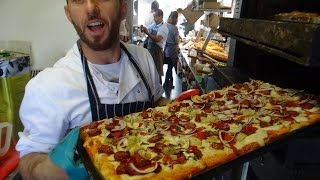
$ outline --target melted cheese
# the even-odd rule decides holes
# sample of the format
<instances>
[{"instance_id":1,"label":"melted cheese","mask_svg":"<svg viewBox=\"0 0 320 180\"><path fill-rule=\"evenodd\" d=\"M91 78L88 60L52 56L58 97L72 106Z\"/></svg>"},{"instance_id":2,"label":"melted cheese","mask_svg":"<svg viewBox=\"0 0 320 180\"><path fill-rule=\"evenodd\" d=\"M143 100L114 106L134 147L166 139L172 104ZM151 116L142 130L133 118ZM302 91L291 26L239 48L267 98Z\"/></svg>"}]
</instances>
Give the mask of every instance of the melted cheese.
<instances>
[{"instance_id":1,"label":"melted cheese","mask_svg":"<svg viewBox=\"0 0 320 180\"><path fill-rule=\"evenodd\" d=\"M307 117L300 114L299 116L294 117L295 121L299 122L303 122L308 121L308 118Z\"/></svg>"},{"instance_id":2,"label":"melted cheese","mask_svg":"<svg viewBox=\"0 0 320 180\"><path fill-rule=\"evenodd\" d=\"M290 124L290 122L286 121L283 121L275 123L271 126L262 128L262 129L267 130L272 130L277 131L284 127L285 126L289 126Z\"/></svg>"},{"instance_id":3,"label":"melted cheese","mask_svg":"<svg viewBox=\"0 0 320 180\"><path fill-rule=\"evenodd\" d=\"M255 133L250 135L246 137L241 141L236 142L235 146L237 149L241 149L242 148L246 145L256 142L261 146L264 146L265 144L264 139L268 136L266 131L265 131L262 129L258 129Z\"/></svg>"}]
</instances>

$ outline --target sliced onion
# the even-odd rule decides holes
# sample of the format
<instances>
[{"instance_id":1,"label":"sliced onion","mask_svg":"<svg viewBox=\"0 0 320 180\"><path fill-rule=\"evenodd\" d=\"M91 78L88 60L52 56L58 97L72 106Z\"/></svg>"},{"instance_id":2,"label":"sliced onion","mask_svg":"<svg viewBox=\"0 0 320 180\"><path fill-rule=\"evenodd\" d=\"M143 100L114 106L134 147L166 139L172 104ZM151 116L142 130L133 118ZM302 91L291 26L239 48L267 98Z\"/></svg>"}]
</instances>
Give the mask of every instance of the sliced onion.
<instances>
[{"instance_id":1,"label":"sliced onion","mask_svg":"<svg viewBox=\"0 0 320 180\"><path fill-rule=\"evenodd\" d=\"M129 166L137 172L143 174L147 174L155 171L158 167L158 163L154 163L154 166L152 166L148 168L142 170L137 168L133 163L129 163Z\"/></svg>"},{"instance_id":2,"label":"sliced onion","mask_svg":"<svg viewBox=\"0 0 320 180\"><path fill-rule=\"evenodd\" d=\"M115 128L110 131L118 131L123 130L126 126L126 122L123 120L119 120L119 125L115 126Z\"/></svg>"},{"instance_id":3,"label":"sliced onion","mask_svg":"<svg viewBox=\"0 0 320 180\"><path fill-rule=\"evenodd\" d=\"M169 116L168 116L164 114L163 113L164 117L159 117L159 119L156 118L154 114L156 114L158 111L153 110L155 111L151 111L151 116L154 121L165 120L169 118Z\"/></svg>"},{"instance_id":4,"label":"sliced onion","mask_svg":"<svg viewBox=\"0 0 320 180\"><path fill-rule=\"evenodd\" d=\"M297 90L291 89L287 89L288 91L286 92L291 93L293 94L288 95L292 97L293 96L297 94L305 92L302 90Z\"/></svg>"},{"instance_id":5,"label":"sliced onion","mask_svg":"<svg viewBox=\"0 0 320 180\"><path fill-rule=\"evenodd\" d=\"M232 141L235 137L234 135L233 138L229 141L227 141L223 140L222 134L223 132L228 133L230 133L228 131L220 130L219 133L219 139L225 146L230 147L228 143Z\"/></svg>"},{"instance_id":6,"label":"sliced onion","mask_svg":"<svg viewBox=\"0 0 320 180\"><path fill-rule=\"evenodd\" d=\"M108 118L110 119L106 119L105 118L104 123L108 125L113 123L113 122L112 118Z\"/></svg>"},{"instance_id":7,"label":"sliced onion","mask_svg":"<svg viewBox=\"0 0 320 180\"><path fill-rule=\"evenodd\" d=\"M126 149L123 149L128 146L128 139L126 138L122 138L122 139L118 141L117 145L117 149L118 151L122 151Z\"/></svg>"},{"instance_id":8,"label":"sliced onion","mask_svg":"<svg viewBox=\"0 0 320 180\"><path fill-rule=\"evenodd\" d=\"M107 130L105 134L103 135L106 137L108 137L111 132Z\"/></svg>"},{"instance_id":9,"label":"sliced onion","mask_svg":"<svg viewBox=\"0 0 320 180\"><path fill-rule=\"evenodd\" d=\"M154 125L155 130L161 130L165 131L169 129L171 124L169 123L161 123L155 122ZM163 128L164 127L166 128Z\"/></svg>"},{"instance_id":10,"label":"sliced onion","mask_svg":"<svg viewBox=\"0 0 320 180\"><path fill-rule=\"evenodd\" d=\"M183 132L180 134L187 135L194 134L195 133L197 129L195 128L191 129L187 129Z\"/></svg>"},{"instance_id":11,"label":"sliced onion","mask_svg":"<svg viewBox=\"0 0 320 180\"><path fill-rule=\"evenodd\" d=\"M205 100L200 97L202 96L194 95L196 96L191 96L191 101L195 103L207 103L208 101L209 100Z\"/></svg>"},{"instance_id":12,"label":"sliced onion","mask_svg":"<svg viewBox=\"0 0 320 180\"><path fill-rule=\"evenodd\" d=\"M313 96L308 94L308 97L300 102L299 103L299 104L303 104L307 102L308 102L313 99Z\"/></svg>"}]
</instances>

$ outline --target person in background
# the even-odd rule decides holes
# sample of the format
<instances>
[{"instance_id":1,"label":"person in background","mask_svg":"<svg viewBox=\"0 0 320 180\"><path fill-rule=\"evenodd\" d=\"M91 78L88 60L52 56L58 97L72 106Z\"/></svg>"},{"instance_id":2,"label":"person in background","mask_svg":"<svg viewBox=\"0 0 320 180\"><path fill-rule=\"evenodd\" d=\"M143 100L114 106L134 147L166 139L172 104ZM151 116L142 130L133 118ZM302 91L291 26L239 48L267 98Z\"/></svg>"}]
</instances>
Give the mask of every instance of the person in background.
<instances>
[{"instance_id":1,"label":"person in background","mask_svg":"<svg viewBox=\"0 0 320 180\"><path fill-rule=\"evenodd\" d=\"M156 0L152 2L151 5L151 10L149 14L145 20L144 25L146 27L148 27L154 23L154 16L155 12L159 9L159 4ZM147 36L144 41L144 45L143 43L144 48L147 48L148 44L148 41L149 37Z\"/></svg>"},{"instance_id":2,"label":"person in background","mask_svg":"<svg viewBox=\"0 0 320 180\"><path fill-rule=\"evenodd\" d=\"M152 2L151 5L151 10L148 17L145 19L144 26L148 27L149 26L154 23L154 14L159 8L159 4L156 0Z\"/></svg>"},{"instance_id":3,"label":"person in background","mask_svg":"<svg viewBox=\"0 0 320 180\"><path fill-rule=\"evenodd\" d=\"M82 162L75 155L75 150L79 135L79 126L95 121L136 112L161 104L163 89L159 81L159 76L152 58L148 50L135 45L120 43L119 30L121 21L127 16L128 4L126 0L117 0L101 1L85 0L79 1L67 0L67 4L64 6L65 14L76 30L80 38L73 46L68 53L53 66L42 71L27 84L23 100L20 109L20 118L24 126L23 132L19 132L19 140L16 147L20 154L19 172L23 179L79 179L88 179L88 174Z\"/></svg>"},{"instance_id":4,"label":"person in background","mask_svg":"<svg viewBox=\"0 0 320 180\"><path fill-rule=\"evenodd\" d=\"M154 23L149 26L148 28L144 27L142 27L143 31L148 37L148 43L147 48L152 56L154 60L157 70L159 74L159 82L162 83L161 81L161 77L163 74L163 62L164 58L163 55L163 51L166 41L168 34L168 29L166 25L163 21L163 11L159 8L154 14Z\"/></svg>"},{"instance_id":5,"label":"person in background","mask_svg":"<svg viewBox=\"0 0 320 180\"><path fill-rule=\"evenodd\" d=\"M172 69L174 66L176 70L177 68L177 62L179 51L179 32L177 26L178 16L178 12L176 11L172 11L167 21L168 32L168 36L166 42L164 50L165 62L167 62L168 66L165 77L165 81L163 86L169 88L173 88L173 82Z\"/></svg>"},{"instance_id":6,"label":"person in background","mask_svg":"<svg viewBox=\"0 0 320 180\"><path fill-rule=\"evenodd\" d=\"M122 20L120 24L120 31L119 29L120 33L119 31L120 36L120 40L124 42L128 42L128 30L126 20Z\"/></svg>"}]
</instances>

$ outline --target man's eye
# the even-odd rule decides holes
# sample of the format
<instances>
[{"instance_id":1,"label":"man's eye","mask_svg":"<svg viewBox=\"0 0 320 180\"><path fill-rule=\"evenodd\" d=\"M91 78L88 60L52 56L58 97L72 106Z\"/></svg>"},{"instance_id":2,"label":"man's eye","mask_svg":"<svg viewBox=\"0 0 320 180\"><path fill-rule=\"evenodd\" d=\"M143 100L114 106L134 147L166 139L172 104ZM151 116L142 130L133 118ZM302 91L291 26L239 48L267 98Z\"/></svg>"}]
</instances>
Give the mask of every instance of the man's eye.
<instances>
[{"instance_id":1,"label":"man's eye","mask_svg":"<svg viewBox=\"0 0 320 180\"><path fill-rule=\"evenodd\" d=\"M79 4L83 3L85 0L73 0L74 3Z\"/></svg>"}]
</instances>

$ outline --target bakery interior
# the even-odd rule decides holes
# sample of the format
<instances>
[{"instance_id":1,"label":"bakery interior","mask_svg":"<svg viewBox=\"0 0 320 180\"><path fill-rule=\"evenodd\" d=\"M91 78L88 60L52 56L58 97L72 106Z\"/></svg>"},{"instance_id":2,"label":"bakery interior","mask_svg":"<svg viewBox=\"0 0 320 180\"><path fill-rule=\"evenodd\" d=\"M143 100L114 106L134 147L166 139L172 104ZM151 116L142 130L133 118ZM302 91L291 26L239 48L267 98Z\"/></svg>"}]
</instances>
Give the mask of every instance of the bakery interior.
<instances>
[{"instance_id":1,"label":"bakery interior","mask_svg":"<svg viewBox=\"0 0 320 180\"><path fill-rule=\"evenodd\" d=\"M173 70L173 87L169 88L165 87L163 96L173 101L181 93L190 89L200 89L203 94L235 83L248 81L250 79L258 79L282 87L302 90L320 96L320 0L258 0L254 1L244 0L177 0L173 2L166 0L158 0L160 7L164 13L164 22L168 17L170 12L182 7L184 20L177 24L180 36L180 51L177 64L177 70ZM15 1L5 0L0 5L0 20L1 24L0 39L0 126L3 130L1 134L1 151L10 143L5 153L0 153L0 179L19 179L17 168L19 158L14 146L18 139L18 133L23 128L18 114L26 83L44 69L52 65L65 54L78 37L66 20L62 11L65 1L55 1L48 3L31 0L22 6ZM255 151L241 158L198 175L190 179L208 179L223 180L227 179L256 180L291 180L309 180L320 179L320 128L319 123L312 127ZM139 30L149 12L141 9L149 9L152 0L128 0L129 12L126 19L128 42L142 47L146 36ZM185 21L195 25L194 29L185 34ZM42 13L48 11L43 17L38 17L36 13ZM47 19L54 16L54 20L48 24ZM164 73L168 65L164 64ZM165 76L161 76L164 83Z\"/></svg>"}]
</instances>

